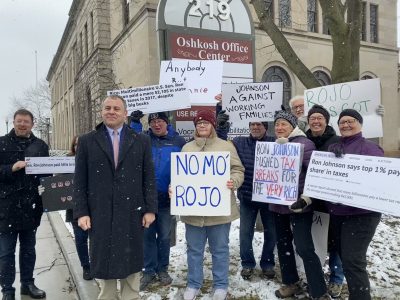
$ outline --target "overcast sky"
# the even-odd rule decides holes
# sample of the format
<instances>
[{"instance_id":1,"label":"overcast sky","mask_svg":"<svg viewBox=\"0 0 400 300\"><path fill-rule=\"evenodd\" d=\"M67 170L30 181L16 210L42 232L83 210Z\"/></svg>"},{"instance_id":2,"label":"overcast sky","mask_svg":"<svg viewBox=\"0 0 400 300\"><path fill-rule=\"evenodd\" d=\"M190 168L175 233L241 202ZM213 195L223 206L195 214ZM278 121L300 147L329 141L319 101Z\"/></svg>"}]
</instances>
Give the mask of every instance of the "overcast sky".
<instances>
[{"instance_id":1,"label":"overcast sky","mask_svg":"<svg viewBox=\"0 0 400 300\"><path fill-rule=\"evenodd\" d=\"M1 43L0 52L0 84L2 95L0 102L0 136L5 134L6 130L5 121L7 117L13 109L10 102L13 96L20 96L22 91L36 84L35 49L37 52L37 59L38 79L45 78L62 36L68 17L68 13L73 0L0 0L0 39ZM10 118L9 129L12 126ZM399 9L398 3L398 16L400 16ZM398 31L398 42L400 36Z\"/></svg>"},{"instance_id":2,"label":"overcast sky","mask_svg":"<svg viewBox=\"0 0 400 300\"><path fill-rule=\"evenodd\" d=\"M56 52L68 19L68 13L73 0L0 0L0 85L2 93L0 103L0 136L5 134L6 130L5 119L13 109L10 104L12 95L19 96L23 90L36 85L35 49L37 52L37 61L38 79L45 78L51 63L53 57ZM9 121L9 130L12 126L11 118Z\"/></svg>"}]
</instances>

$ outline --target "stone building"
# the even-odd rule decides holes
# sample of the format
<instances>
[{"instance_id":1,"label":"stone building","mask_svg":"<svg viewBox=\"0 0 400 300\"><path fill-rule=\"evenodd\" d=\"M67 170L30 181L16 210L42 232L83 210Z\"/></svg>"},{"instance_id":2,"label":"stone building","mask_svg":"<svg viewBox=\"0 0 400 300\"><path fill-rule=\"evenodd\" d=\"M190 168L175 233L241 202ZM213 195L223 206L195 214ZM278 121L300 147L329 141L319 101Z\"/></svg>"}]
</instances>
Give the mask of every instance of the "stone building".
<instances>
[{"instance_id":1,"label":"stone building","mask_svg":"<svg viewBox=\"0 0 400 300\"><path fill-rule=\"evenodd\" d=\"M108 90L119 88L157 84L159 75L159 60L158 37L156 29L157 0L74 0L69 11L69 19L56 54L49 70L47 78L52 92L52 113L54 128L54 148L66 149L73 135L90 131L99 119L100 103ZM398 154L400 130L400 106L398 94L398 50L396 44L397 21L396 12L396 0L368 0L362 2L363 16L360 57L360 78L380 78L382 86L382 101L387 111L383 120L384 136L380 141L386 151ZM276 24L280 26L287 39L307 67L311 69L322 84L329 84L332 59L332 47L329 32L323 21L322 12L317 0L267 0L274 15ZM256 81L271 81L282 80L284 84L284 97L286 101L296 94L303 94L304 87L298 78L291 72L265 32L259 30L256 15L251 4L249 5L254 20L256 39Z\"/></svg>"}]
</instances>

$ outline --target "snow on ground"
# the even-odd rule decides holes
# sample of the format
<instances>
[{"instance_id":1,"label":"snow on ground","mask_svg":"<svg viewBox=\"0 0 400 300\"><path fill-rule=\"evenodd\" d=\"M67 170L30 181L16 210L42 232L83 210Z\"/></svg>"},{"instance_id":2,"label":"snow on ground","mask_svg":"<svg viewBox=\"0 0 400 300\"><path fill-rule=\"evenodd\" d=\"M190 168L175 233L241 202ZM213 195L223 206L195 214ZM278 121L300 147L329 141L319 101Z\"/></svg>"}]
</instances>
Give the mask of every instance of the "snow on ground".
<instances>
[{"instance_id":1,"label":"snow on ground","mask_svg":"<svg viewBox=\"0 0 400 300\"><path fill-rule=\"evenodd\" d=\"M368 250L368 269L370 276L372 294L374 300L400 300L400 218L388 216L384 216L379 226L372 242ZM273 280L267 280L261 279L258 275L261 271L258 266L258 272L251 282L243 280L240 275L239 230L239 220L235 220L232 224L230 235L230 272L229 299L252 300L260 299L271 300L277 299L274 293L280 286L280 276ZM148 292L141 292L142 299L150 300L173 299L182 299L182 294L185 287L187 274L186 255L185 228L183 223L178 222L177 231L177 245L171 248L170 263L169 272L174 281L170 287L163 287L156 285L150 286ZM201 293L197 299L207 300L211 299L210 295L212 288L211 259L210 253L207 248L204 263L204 283ZM261 253L263 238L262 233L256 231L254 241L254 248L256 260L258 261ZM346 292L345 292L341 299L346 299ZM324 269L327 273L328 269L325 265Z\"/></svg>"}]
</instances>

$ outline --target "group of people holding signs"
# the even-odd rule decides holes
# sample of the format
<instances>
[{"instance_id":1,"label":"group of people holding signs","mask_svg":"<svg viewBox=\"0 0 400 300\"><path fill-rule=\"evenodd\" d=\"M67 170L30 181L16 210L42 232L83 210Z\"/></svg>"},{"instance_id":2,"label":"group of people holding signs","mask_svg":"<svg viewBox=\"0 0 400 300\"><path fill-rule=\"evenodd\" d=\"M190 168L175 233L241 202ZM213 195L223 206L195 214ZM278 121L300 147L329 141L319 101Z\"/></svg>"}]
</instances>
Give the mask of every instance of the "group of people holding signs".
<instances>
[{"instance_id":1,"label":"group of people holding signs","mask_svg":"<svg viewBox=\"0 0 400 300\"><path fill-rule=\"evenodd\" d=\"M99 280L100 292L98 299L139 299L139 290L144 291L152 284L170 285L173 280L168 272L171 228L177 215L185 223L187 250L187 286L182 295L184 300L191 300L199 296L203 281L203 260L207 241L212 258L212 300L227 300L229 283L229 234L232 221L240 217L240 236L241 276L248 281L254 276L257 264L252 247L256 217L260 214L264 229L264 244L260 260L261 276L269 281L276 276L274 249L277 246L282 285L275 293L278 298L286 298L307 292L312 299L329 299L340 296L343 279L347 281L350 300L371 299L366 254L383 211L358 200L373 196L375 201L384 201L398 208L394 195L375 186L374 195L365 193L363 178L354 179L353 173L385 176L390 181L400 174L398 161L388 158L376 160L370 157L383 157L383 150L363 136L364 128L373 128L370 134L375 135L381 121L375 110L383 114L379 98L362 97L357 91L358 82L305 91L305 97L296 97L290 101L291 111L282 110L282 85L272 83L225 85L222 90L222 107L227 110L216 114L214 106L203 107L192 113L193 134L187 143L171 125L167 110L155 103L184 96L186 79L169 76L174 80L155 86L109 92L102 104L102 121L94 131L80 136L76 152L73 185L73 218L82 230L89 233L90 247L90 276ZM23 218L22 210L33 210L40 217L41 205L29 205L29 199L38 203L37 184L39 175L25 174L25 157L48 156L47 148L33 153L33 147L23 147L20 140L33 139L31 131L19 135L21 128L18 118L24 111L14 115L14 129L0 140L0 183L4 192L1 198L0 244L10 243L27 230L36 229L39 224L37 220L27 228L9 218ZM314 246L312 228L314 211L326 212L330 217L327 245L331 272L328 286L325 281L321 260ZM10 275L16 244L12 248L0 247L0 282L5 300L14 299L13 279ZM191 70L201 76L207 73L207 64L196 67L187 63L177 68L165 62L165 69L183 75ZM35 286L31 269L21 291L40 298L46 294ZM1 152L9 143L16 143L18 155L10 157ZM307 285L299 278L296 251L303 262ZM141 120L147 112L148 131L143 131ZM267 135L268 122L273 122L275 136ZM29 184L16 183L16 177L30 178ZM191 87L191 91L207 94L207 88ZM173 109L188 108L184 102ZM116 290L120 279L120 292Z\"/></svg>"}]
</instances>

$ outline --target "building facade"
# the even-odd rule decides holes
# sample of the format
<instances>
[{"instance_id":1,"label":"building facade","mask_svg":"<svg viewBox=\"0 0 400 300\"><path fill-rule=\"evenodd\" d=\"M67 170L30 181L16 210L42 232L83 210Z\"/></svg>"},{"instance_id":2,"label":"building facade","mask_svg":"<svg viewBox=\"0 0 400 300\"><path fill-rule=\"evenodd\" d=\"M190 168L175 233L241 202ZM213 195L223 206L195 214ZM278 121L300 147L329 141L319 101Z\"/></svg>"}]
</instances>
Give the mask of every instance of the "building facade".
<instances>
[{"instance_id":1,"label":"building facade","mask_svg":"<svg viewBox=\"0 0 400 300\"><path fill-rule=\"evenodd\" d=\"M159 53L156 20L158 0L74 0L69 13L69 20L47 76L52 93L52 111L54 139L54 148L67 149L72 136L92 130L100 118L100 104L107 90L157 84L159 75ZM388 153L395 153L399 150L400 130L400 106L398 94L398 51L396 43L397 22L396 11L396 0L368 0L362 2L363 17L362 21L360 59L360 79L380 78L382 86L382 102L385 106L386 113L383 119L384 137L380 139L380 143ZM332 44L328 29L324 22L318 0L265 0L270 12L299 57L322 84L330 84L330 71L332 64ZM255 27L256 41L256 81L284 81L284 103L294 95L303 94L304 86L290 70L266 33L258 29L258 20L250 1L246 1L252 13Z\"/></svg>"}]
</instances>

